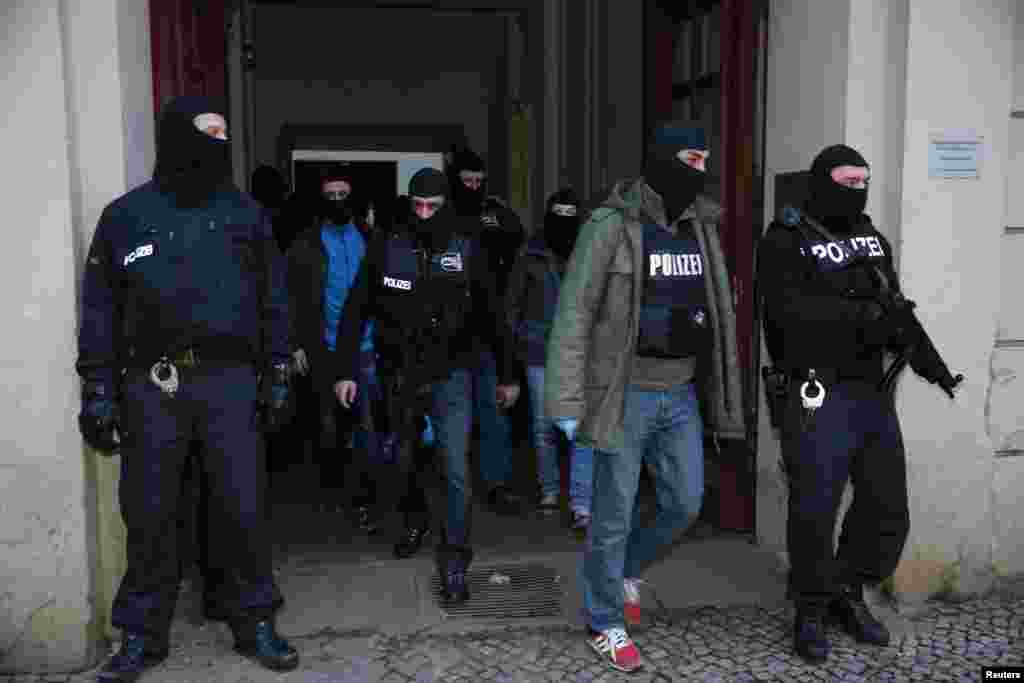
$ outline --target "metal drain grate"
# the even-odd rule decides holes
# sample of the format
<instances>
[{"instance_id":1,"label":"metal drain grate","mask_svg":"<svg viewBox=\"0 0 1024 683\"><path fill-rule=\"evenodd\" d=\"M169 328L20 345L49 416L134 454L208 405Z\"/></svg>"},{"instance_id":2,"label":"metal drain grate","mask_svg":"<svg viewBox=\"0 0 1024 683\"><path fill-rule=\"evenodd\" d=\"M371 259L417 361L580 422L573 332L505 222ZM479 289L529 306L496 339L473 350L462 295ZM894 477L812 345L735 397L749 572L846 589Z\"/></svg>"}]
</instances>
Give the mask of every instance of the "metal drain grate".
<instances>
[{"instance_id":1,"label":"metal drain grate","mask_svg":"<svg viewBox=\"0 0 1024 683\"><path fill-rule=\"evenodd\" d=\"M561 614L562 589L557 571L553 568L538 564L491 564L471 566L467 573L467 583L470 594L469 600L462 605L447 607L440 604L441 578L435 573L431 578L431 589L439 606L450 617L505 619L557 616ZM492 577L508 577L508 582L492 581Z\"/></svg>"}]
</instances>

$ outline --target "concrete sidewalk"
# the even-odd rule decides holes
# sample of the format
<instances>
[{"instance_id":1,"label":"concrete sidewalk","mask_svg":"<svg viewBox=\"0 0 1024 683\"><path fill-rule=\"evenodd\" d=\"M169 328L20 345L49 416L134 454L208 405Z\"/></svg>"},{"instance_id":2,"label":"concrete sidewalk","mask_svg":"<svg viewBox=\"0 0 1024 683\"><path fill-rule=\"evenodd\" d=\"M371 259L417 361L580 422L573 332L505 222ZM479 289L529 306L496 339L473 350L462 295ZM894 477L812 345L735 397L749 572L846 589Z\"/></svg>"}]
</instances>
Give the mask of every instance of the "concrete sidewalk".
<instances>
[{"instance_id":1,"label":"concrete sidewalk","mask_svg":"<svg viewBox=\"0 0 1024 683\"><path fill-rule=\"evenodd\" d=\"M561 591L561 615L510 621L449 618L436 604L429 585L434 568L428 552L406 561L387 560L371 553L359 561L340 561L328 552L296 554L280 565L278 578L288 602L277 621L302 656L300 669L283 675L269 672L231 653L231 634L225 625L200 620L198 594L186 584L174 626L171 658L142 678L144 683L224 682L235 683L330 683L462 681L754 681L978 681L984 664L1024 665L1024 585L980 600L956 605L933 603L910 609L876 608L894 632L894 643L885 649L859 645L843 634L835 633L835 653L825 666L806 665L791 653L791 609L783 600L783 576L773 556L736 537L685 541L645 577L650 582L643 595L646 623L632 632L647 663L646 671L629 677L610 670L585 645L579 612L582 602L576 580L577 551L511 555L508 549L482 549L474 565L483 569L495 563L541 563L556 570ZM71 675L0 677L3 683L83 683L94 680L94 671Z\"/></svg>"},{"instance_id":2,"label":"concrete sidewalk","mask_svg":"<svg viewBox=\"0 0 1024 683\"><path fill-rule=\"evenodd\" d=\"M833 656L825 666L807 666L791 653L792 609L785 601L785 573L776 555L750 543L749 537L717 532L699 523L646 576L641 593L646 623L631 631L648 665L644 673L628 676L609 670L585 644L578 572L582 544L558 518L501 518L476 505L473 519L475 558L471 571L471 605L487 613L470 617L446 613L435 601L433 535L416 558L395 561L391 552L398 520L389 518L388 532L375 536L362 535L343 513L314 513L308 496L316 485L302 472L278 490L293 497L276 501L272 517L276 577L287 603L277 617L279 629L301 653L300 669L277 675L234 655L228 626L202 620L197 579L185 580L175 619L169 660L143 677L142 683L224 682L229 683L332 683L460 681L729 681L771 680L786 681L977 681L984 664L1024 664L1024 582L999 594L961 605L930 604L915 608L875 608L894 632L894 643L885 649L862 646L837 632ZM47 676L0 676L0 683L83 683L95 680L95 671ZM540 590L550 609L527 618L509 618L512 603L532 605L532 590ZM653 515L653 497L641 497L640 515ZM496 572L510 578L495 583Z\"/></svg>"}]
</instances>

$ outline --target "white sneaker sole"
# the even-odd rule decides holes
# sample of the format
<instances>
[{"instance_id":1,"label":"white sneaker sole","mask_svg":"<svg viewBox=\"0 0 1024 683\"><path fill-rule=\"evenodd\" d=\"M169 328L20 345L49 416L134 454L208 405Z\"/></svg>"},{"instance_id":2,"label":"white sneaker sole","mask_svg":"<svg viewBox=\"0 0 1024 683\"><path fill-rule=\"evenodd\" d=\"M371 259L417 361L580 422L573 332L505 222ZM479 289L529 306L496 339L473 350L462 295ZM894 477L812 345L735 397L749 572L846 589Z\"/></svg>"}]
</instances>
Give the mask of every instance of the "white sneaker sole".
<instances>
[{"instance_id":1,"label":"white sneaker sole","mask_svg":"<svg viewBox=\"0 0 1024 683\"><path fill-rule=\"evenodd\" d=\"M636 673L642 670L644 665L642 661L635 667L631 669L618 664L596 644L592 638L588 637L587 640L588 644L595 653L597 653L602 661L612 668L620 672L629 674Z\"/></svg>"}]
</instances>

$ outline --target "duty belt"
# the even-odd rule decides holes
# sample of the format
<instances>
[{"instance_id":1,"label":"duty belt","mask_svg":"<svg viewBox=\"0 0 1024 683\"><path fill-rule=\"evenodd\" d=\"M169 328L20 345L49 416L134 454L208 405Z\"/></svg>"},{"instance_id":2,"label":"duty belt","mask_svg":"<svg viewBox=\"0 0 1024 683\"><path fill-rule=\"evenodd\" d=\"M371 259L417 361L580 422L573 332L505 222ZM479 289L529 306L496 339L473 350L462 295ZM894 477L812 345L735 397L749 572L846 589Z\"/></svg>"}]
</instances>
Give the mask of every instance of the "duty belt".
<instances>
[{"instance_id":1,"label":"duty belt","mask_svg":"<svg viewBox=\"0 0 1024 683\"><path fill-rule=\"evenodd\" d=\"M199 365L202 355L194 347L190 347L169 356L169 360L179 367L191 368Z\"/></svg>"},{"instance_id":2,"label":"duty belt","mask_svg":"<svg viewBox=\"0 0 1024 683\"><path fill-rule=\"evenodd\" d=\"M846 372L831 368L815 368L816 377L822 382L828 385L832 385L844 382L856 381L874 384L881 380L881 374L876 377L867 377L862 374ZM791 370L786 373L790 379L800 381L807 380L809 368Z\"/></svg>"},{"instance_id":3,"label":"duty belt","mask_svg":"<svg viewBox=\"0 0 1024 683\"><path fill-rule=\"evenodd\" d=\"M165 360L172 363L178 367L190 369L217 362L226 363L248 363L251 359L246 351L231 345L219 345L215 343L208 345L192 346L175 350L151 351L135 352L131 354L132 361L127 364L144 367L148 367L153 363L160 360Z\"/></svg>"}]
</instances>

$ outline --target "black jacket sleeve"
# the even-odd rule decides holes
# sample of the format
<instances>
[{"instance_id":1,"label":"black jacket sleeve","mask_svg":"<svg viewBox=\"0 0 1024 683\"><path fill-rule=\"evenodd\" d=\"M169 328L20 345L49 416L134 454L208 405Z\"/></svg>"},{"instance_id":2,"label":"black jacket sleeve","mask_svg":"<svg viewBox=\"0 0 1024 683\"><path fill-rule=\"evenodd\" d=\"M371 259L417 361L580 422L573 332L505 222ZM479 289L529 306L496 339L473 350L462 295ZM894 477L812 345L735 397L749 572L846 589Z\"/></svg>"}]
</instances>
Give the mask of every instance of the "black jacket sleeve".
<instances>
[{"instance_id":1,"label":"black jacket sleeve","mask_svg":"<svg viewBox=\"0 0 1024 683\"><path fill-rule=\"evenodd\" d=\"M489 259L484 247L477 241L473 263L471 264L472 298L474 313L472 317L477 323L484 341L494 352L496 359L498 380L501 385L519 384L519 367L516 359L513 338L504 309L503 302L498 293L494 275L488 267Z\"/></svg>"},{"instance_id":2,"label":"black jacket sleeve","mask_svg":"<svg viewBox=\"0 0 1024 683\"><path fill-rule=\"evenodd\" d=\"M504 298L504 313L510 329L513 333L513 341L517 346L521 340L515 339L514 332L522 320L524 313L524 302L527 292L528 276L527 272L529 259L525 254L525 250L521 249L510 273ZM518 348L521 359L524 355L524 349Z\"/></svg>"},{"instance_id":3,"label":"black jacket sleeve","mask_svg":"<svg viewBox=\"0 0 1024 683\"><path fill-rule=\"evenodd\" d=\"M262 317L265 354L268 361L275 364L289 362L291 355L290 339L294 330L291 319L287 281L288 261L274 239L271 218L268 212L260 210L261 218L257 238L261 240L266 279L263 296Z\"/></svg>"},{"instance_id":4,"label":"black jacket sleeve","mask_svg":"<svg viewBox=\"0 0 1024 683\"><path fill-rule=\"evenodd\" d=\"M359 376L360 350L364 327L367 321L374 316L375 288L379 279L377 275L384 243L384 236L375 236L368 246L342 310L337 329L337 338L332 371L332 384L344 380L357 381Z\"/></svg>"},{"instance_id":5,"label":"black jacket sleeve","mask_svg":"<svg viewBox=\"0 0 1024 683\"><path fill-rule=\"evenodd\" d=\"M814 282L815 273L811 270L808 257L802 252L797 232L779 223L773 223L762 239L758 249L758 279L765 302L765 317L781 327L793 330L803 330L812 335L824 325L848 326L851 333L863 324L864 303L837 293L823 292L820 284Z\"/></svg>"},{"instance_id":6,"label":"black jacket sleeve","mask_svg":"<svg viewBox=\"0 0 1024 683\"><path fill-rule=\"evenodd\" d=\"M109 205L101 216L91 244L84 270L81 298L82 305L81 322L78 338L78 357L75 369L84 380L105 384L113 391L118 369L118 342L120 323L116 293L116 265L113 261L113 249L110 239L115 225Z\"/></svg>"}]
</instances>

